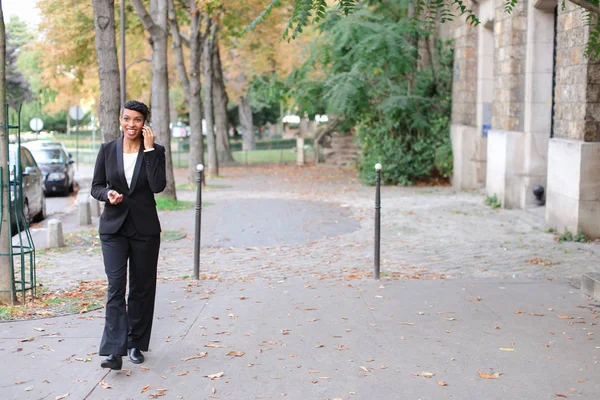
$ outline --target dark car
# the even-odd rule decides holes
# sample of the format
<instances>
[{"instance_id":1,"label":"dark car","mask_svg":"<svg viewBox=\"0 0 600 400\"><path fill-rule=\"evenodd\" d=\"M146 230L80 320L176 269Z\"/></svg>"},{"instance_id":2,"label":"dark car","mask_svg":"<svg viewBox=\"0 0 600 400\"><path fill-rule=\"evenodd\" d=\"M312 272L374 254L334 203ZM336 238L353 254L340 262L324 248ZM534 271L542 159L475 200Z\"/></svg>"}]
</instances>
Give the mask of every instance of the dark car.
<instances>
[{"instance_id":1,"label":"dark car","mask_svg":"<svg viewBox=\"0 0 600 400\"><path fill-rule=\"evenodd\" d=\"M46 199L43 186L44 178L41 170L37 164L30 151L24 147L20 147L20 163L22 174L22 205L23 213L28 224L33 221L40 221L46 218ZM17 146L12 144L9 147L9 157L11 184L11 199L14 203L15 198L14 179L14 167L17 161ZM12 219L12 231L14 235L17 231L15 214L13 212ZM25 228L21 226L22 231Z\"/></svg>"},{"instance_id":2,"label":"dark car","mask_svg":"<svg viewBox=\"0 0 600 400\"><path fill-rule=\"evenodd\" d=\"M31 149L33 156L40 167L44 176L44 186L46 194L54 193L67 194L73 191L74 185L74 161L70 159L61 147L41 147Z\"/></svg>"}]
</instances>

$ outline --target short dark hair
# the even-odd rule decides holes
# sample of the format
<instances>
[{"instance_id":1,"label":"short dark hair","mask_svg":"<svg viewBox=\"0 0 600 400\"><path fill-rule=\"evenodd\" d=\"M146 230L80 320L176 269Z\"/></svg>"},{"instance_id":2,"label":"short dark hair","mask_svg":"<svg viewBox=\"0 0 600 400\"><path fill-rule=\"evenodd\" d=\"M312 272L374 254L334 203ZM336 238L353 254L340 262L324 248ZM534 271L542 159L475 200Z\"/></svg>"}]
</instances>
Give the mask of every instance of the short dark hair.
<instances>
[{"instance_id":1,"label":"short dark hair","mask_svg":"<svg viewBox=\"0 0 600 400\"><path fill-rule=\"evenodd\" d=\"M123 105L123 109L127 109L132 110L138 112L142 114L144 118L144 121L147 121L150 115L150 111L147 105L141 102L133 100L129 100L131 101L128 101Z\"/></svg>"}]
</instances>

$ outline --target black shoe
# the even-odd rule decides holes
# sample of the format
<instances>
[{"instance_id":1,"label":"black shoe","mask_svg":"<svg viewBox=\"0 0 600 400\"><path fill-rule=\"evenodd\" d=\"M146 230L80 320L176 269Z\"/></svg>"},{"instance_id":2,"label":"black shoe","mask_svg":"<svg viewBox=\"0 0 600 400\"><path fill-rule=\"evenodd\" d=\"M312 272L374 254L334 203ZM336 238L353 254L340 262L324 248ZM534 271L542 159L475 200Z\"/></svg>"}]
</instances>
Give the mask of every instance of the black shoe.
<instances>
[{"instance_id":1,"label":"black shoe","mask_svg":"<svg viewBox=\"0 0 600 400\"><path fill-rule=\"evenodd\" d=\"M104 368L108 368L114 370L121 370L122 368L122 356L118 355L116 355L110 354L106 359L101 362L101 367Z\"/></svg>"},{"instance_id":2,"label":"black shoe","mask_svg":"<svg viewBox=\"0 0 600 400\"><path fill-rule=\"evenodd\" d=\"M132 348L130 349L129 350L129 357L132 363L139 364L144 362L144 356L140 350L136 348Z\"/></svg>"}]
</instances>

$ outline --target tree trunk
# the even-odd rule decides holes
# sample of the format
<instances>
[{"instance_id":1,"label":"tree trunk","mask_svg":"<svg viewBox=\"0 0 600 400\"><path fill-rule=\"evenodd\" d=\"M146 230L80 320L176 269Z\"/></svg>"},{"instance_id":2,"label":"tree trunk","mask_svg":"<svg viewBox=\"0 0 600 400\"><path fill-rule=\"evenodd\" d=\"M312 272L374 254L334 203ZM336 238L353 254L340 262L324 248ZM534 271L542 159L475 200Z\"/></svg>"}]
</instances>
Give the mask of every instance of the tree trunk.
<instances>
[{"instance_id":1,"label":"tree trunk","mask_svg":"<svg viewBox=\"0 0 600 400\"><path fill-rule=\"evenodd\" d=\"M242 145L242 151L250 151L255 149L255 142L253 122L252 111L249 99L246 94L244 97L240 97L238 101L238 112L241 128L241 132L243 140Z\"/></svg>"},{"instance_id":2,"label":"tree trunk","mask_svg":"<svg viewBox=\"0 0 600 400\"><path fill-rule=\"evenodd\" d=\"M114 140L120 136L119 124L120 106L120 80L116 41L114 4L114 0L93 0L95 33L97 59L101 93L100 98L99 112L100 130L102 142Z\"/></svg>"},{"instance_id":3,"label":"tree trunk","mask_svg":"<svg viewBox=\"0 0 600 400\"><path fill-rule=\"evenodd\" d=\"M200 29L201 18L196 5L195 0L189 0L190 34L189 40L190 54L190 58L189 77L186 69L183 54L182 45L182 41L176 17L175 8L173 0L169 0L169 20L179 80L183 88L186 99L188 103L190 124L190 150L188 160L188 169L187 180L190 185L196 185L197 169L197 164L204 164L204 156L202 126L202 110L200 73L200 66L202 47Z\"/></svg>"},{"instance_id":4,"label":"tree trunk","mask_svg":"<svg viewBox=\"0 0 600 400\"><path fill-rule=\"evenodd\" d=\"M214 131L212 91L213 91L212 56L215 34L216 36L217 23L206 16L206 34L204 40L203 53L204 97L204 114L206 125L206 131L208 154L208 171L207 175L210 177L215 177L219 175L215 136Z\"/></svg>"},{"instance_id":5,"label":"tree trunk","mask_svg":"<svg viewBox=\"0 0 600 400\"><path fill-rule=\"evenodd\" d=\"M176 191L172 163L171 144L171 134L169 126L168 69L167 51L168 37L167 30L168 8L167 0L151 0L150 5L152 16L150 16L140 0L130 0L145 29L150 33L152 41L152 68L151 101L152 126L157 135L158 142L164 146L166 151L166 174L167 182L163 195L176 200Z\"/></svg>"},{"instance_id":6,"label":"tree trunk","mask_svg":"<svg viewBox=\"0 0 600 400\"><path fill-rule=\"evenodd\" d=\"M227 109L228 99L225 87L218 43L215 38L213 54L213 80L214 78L213 93L216 142L218 161L220 163L230 162L234 161L230 148L229 139L229 127L227 115Z\"/></svg>"},{"instance_id":7,"label":"tree trunk","mask_svg":"<svg viewBox=\"0 0 600 400\"><path fill-rule=\"evenodd\" d=\"M4 18L1 5L0 8L0 103L2 106L0 110L0 166L3 166L1 179L3 183L9 182L7 145L8 133L6 115L4 111L6 102L6 42ZM0 303L11 304L15 298L10 294L14 292L13 278L10 264L10 260L8 256L0 256ZM1 187L2 205L2 211L0 223L0 253L5 254L9 254L9 247L11 242L11 238L9 232L9 210L8 206L9 188L5 186Z\"/></svg>"}]
</instances>

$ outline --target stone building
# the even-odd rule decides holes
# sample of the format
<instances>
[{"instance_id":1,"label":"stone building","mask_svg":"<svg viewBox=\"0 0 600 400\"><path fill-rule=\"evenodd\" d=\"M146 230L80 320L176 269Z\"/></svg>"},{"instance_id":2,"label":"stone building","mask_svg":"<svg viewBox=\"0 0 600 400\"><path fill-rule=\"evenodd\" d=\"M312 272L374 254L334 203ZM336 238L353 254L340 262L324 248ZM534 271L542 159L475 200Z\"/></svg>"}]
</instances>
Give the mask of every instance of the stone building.
<instances>
[{"instance_id":1,"label":"stone building","mask_svg":"<svg viewBox=\"0 0 600 400\"><path fill-rule=\"evenodd\" d=\"M600 63L584 56L589 30L585 23L584 10L568 1L564 10L559 0L519 0L511 14L504 13L505 0L473 0L471 6L481 22L476 28L463 23L455 28L455 66L453 82L452 139L454 162L453 187L460 189L484 188L487 196L495 196L505 208L525 208L536 204L533 187L540 184L545 190L546 224L559 230L582 231L590 237L600 237Z\"/></svg>"}]
</instances>

